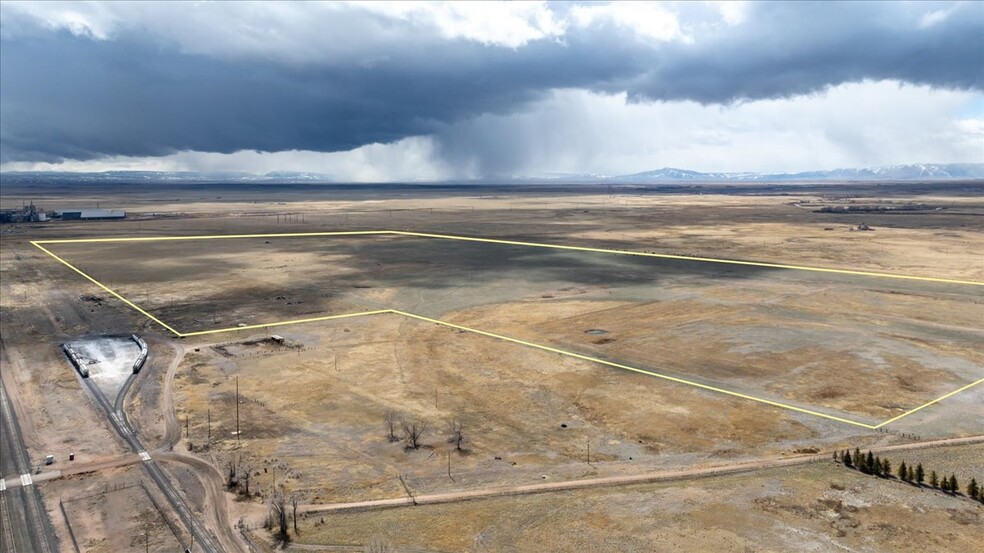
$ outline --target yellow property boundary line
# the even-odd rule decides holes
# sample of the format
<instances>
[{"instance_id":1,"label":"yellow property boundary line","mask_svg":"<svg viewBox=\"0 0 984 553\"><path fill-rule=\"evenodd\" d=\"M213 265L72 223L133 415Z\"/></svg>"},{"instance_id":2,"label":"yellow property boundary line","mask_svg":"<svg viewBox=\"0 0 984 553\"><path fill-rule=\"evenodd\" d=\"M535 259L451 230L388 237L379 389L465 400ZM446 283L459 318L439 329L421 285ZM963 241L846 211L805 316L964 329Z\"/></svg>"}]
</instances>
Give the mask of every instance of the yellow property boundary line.
<instances>
[{"instance_id":1,"label":"yellow property boundary line","mask_svg":"<svg viewBox=\"0 0 984 553\"><path fill-rule=\"evenodd\" d=\"M394 309L387 309L276 322L185 333L180 332L46 248L45 244L136 242L251 238L380 235L397 235L555 249L670 259L806 271L979 286L984 286L984 282L805 266L639 252L473 237L402 231L377 230L373 231L350 231L262 234L216 235L38 240L31 244L178 337L188 337L314 322L383 314L394 314L578 359L642 374L714 392L872 430L880 428L984 382L983 378L878 424L873 425L697 382L572 352Z\"/></svg>"},{"instance_id":2,"label":"yellow property boundary line","mask_svg":"<svg viewBox=\"0 0 984 553\"><path fill-rule=\"evenodd\" d=\"M171 236L145 237L61 239L31 241L31 243L57 258L46 249L41 248L40 244L99 243L200 240L250 238L353 236L360 235L393 235L443 239L564 250L667 259L780 269L919 281L978 286L984 286L984 281L977 281L855 270L727 259L642 252L509 240L393 230L374 230L372 231L338 231L291 233L220 235Z\"/></svg>"}]
</instances>

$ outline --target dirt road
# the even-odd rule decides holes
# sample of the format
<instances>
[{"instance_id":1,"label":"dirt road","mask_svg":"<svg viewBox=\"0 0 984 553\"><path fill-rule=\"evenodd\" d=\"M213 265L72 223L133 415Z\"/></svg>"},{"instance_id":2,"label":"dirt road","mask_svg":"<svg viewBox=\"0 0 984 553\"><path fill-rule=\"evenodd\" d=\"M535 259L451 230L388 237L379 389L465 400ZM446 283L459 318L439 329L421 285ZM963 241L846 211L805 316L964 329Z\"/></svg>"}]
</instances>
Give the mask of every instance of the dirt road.
<instances>
[{"instance_id":1,"label":"dirt road","mask_svg":"<svg viewBox=\"0 0 984 553\"><path fill-rule=\"evenodd\" d=\"M172 462L183 464L191 468L204 484L205 499L203 510L208 513L209 521L223 546L225 551L246 551L245 547L232 527L234 521L230 521L227 498L227 494L224 488L222 474L210 463L193 456L172 452L155 453L154 459L165 463Z\"/></svg>"},{"instance_id":2,"label":"dirt road","mask_svg":"<svg viewBox=\"0 0 984 553\"><path fill-rule=\"evenodd\" d=\"M155 459L167 462L181 463L190 467L202 481L205 493L205 501L204 510L210 513L209 521L226 551L245 551L245 546L232 529L223 478L218 469L206 461L191 455L174 452L173 448L181 441L181 429L174 407L173 382L176 370L185 357L185 348L181 345L169 340L164 342L174 349L175 355L168 367L164 378L162 407L165 420L165 434L161 444L151 453Z\"/></svg>"},{"instance_id":3,"label":"dirt road","mask_svg":"<svg viewBox=\"0 0 984 553\"><path fill-rule=\"evenodd\" d=\"M169 451L180 441L181 429L174 409L173 390L173 382L176 370L183 360L185 355L184 347L170 339L163 342L169 345L175 352L174 358L168 367L164 378L162 407L165 420L165 433L162 444L158 446L157 451Z\"/></svg>"},{"instance_id":4,"label":"dirt road","mask_svg":"<svg viewBox=\"0 0 984 553\"><path fill-rule=\"evenodd\" d=\"M552 482L519 486L486 488L482 489L379 500L305 506L300 509L304 512L337 512L457 502L501 496L530 494L608 486L621 486L673 480L683 480L823 462L830 459L831 452L788 457L777 457L739 463L699 468L689 468L645 473L636 475L619 476ZM984 435L869 448L876 453L984 443Z\"/></svg>"}]
</instances>

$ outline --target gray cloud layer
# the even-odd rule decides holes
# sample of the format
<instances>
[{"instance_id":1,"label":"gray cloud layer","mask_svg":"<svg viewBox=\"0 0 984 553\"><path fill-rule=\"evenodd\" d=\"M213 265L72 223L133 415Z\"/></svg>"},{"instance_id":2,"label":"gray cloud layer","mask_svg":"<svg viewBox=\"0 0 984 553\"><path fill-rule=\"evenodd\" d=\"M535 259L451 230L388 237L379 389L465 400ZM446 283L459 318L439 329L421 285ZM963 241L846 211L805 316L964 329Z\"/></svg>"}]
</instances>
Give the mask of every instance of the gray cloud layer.
<instances>
[{"instance_id":1,"label":"gray cloud layer","mask_svg":"<svg viewBox=\"0 0 984 553\"><path fill-rule=\"evenodd\" d=\"M626 94L632 102L691 100L709 105L818 92L842 83L886 79L950 89L984 90L984 6L975 2L961 5L868 3L752 4L740 25L698 21L686 27L689 40L649 40L610 21L568 26L562 36L531 40L513 49L462 38L445 38L412 20L391 18L365 9L334 8L317 12L321 21L304 23L305 32L317 32L319 22L330 38L317 48L271 38L272 46L224 47L203 35L193 41L122 24L100 39L41 23L8 6L4 7L0 54L0 162L97 158L110 155L159 156L185 150L212 152L305 150L336 151L442 132L449 126L481 115L517 113L559 88ZM270 23L271 36L291 33L290 20ZM333 47L332 32L340 43L356 42L353 46ZM180 20L180 4L169 13Z\"/></svg>"},{"instance_id":2,"label":"gray cloud layer","mask_svg":"<svg viewBox=\"0 0 984 553\"><path fill-rule=\"evenodd\" d=\"M884 3L874 5L857 2L822 3L773 3L755 6L752 24L722 29L694 45L676 44L661 51L651 66L627 80L625 87L632 97L662 100L694 100L704 103L724 103L739 100L783 97L813 92L841 83L889 79L948 88L981 90L984 86L984 7L978 3L959 6L943 22L927 27L919 27L923 19L912 13L894 13L900 6Z\"/></svg>"}]
</instances>

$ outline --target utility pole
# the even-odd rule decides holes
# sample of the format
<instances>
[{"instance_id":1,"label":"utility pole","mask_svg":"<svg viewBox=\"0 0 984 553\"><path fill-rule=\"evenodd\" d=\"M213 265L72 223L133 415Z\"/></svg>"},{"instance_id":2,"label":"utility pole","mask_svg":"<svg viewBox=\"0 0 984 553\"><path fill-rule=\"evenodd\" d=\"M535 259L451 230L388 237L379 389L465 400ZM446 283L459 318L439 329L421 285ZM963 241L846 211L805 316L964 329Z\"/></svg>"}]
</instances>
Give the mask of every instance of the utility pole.
<instances>
[{"instance_id":1,"label":"utility pole","mask_svg":"<svg viewBox=\"0 0 984 553\"><path fill-rule=\"evenodd\" d=\"M236 426L237 446L240 445L240 426L239 403L239 377L237 374L236 381Z\"/></svg>"},{"instance_id":2,"label":"utility pole","mask_svg":"<svg viewBox=\"0 0 984 553\"><path fill-rule=\"evenodd\" d=\"M447 448L447 471L449 478L452 482L456 482L453 477L451 471L451 450Z\"/></svg>"},{"instance_id":3,"label":"utility pole","mask_svg":"<svg viewBox=\"0 0 984 553\"><path fill-rule=\"evenodd\" d=\"M586 441L587 449L587 463L590 464L590 440Z\"/></svg>"},{"instance_id":4,"label":"utility pole","mask_svg":"<svg viewBox=\"0 0 984 553\"><path fill-rule=\"evenodd\" d=\"M190 418L187 414L185 418L186 420L186 438L187 440L190 436L189 429L189 418Z\"/></svg>"},{"instance_id":5,"label":"utility pole","mask_svg":"<svg viewBox=\"0 0 984 553\"><path fill-rule=\"evenodd\" d=\"M210 421L211 423L210 414L210 407L207 411L207 439L210 443Z\"/></svg>"}]
</instances>

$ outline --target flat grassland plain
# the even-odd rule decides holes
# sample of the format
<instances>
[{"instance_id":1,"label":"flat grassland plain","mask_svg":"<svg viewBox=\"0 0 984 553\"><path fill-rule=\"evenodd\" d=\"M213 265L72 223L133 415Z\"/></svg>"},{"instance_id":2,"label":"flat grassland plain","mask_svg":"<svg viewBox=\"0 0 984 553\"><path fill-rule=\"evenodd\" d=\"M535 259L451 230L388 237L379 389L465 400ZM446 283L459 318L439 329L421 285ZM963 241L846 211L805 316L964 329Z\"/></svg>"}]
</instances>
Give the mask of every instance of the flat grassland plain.
<instances>
[{"instance_id":1,"label":"flat grassland plain","mask_svg":"<svg viewBox=\"0 0 984 553\"><path fill-rule=\"evenodd\" d=\"M143 298L132 306L181 337L318 322L353 315L406 315L535 347L542 347L677 379L678 383L701 385L843 422L876 428L938 398L980 383L984 358L975 334L958 330L980 321L980 312L954 317L960 303L982 295L984 282L837 269L793 268L711 259L657 257L649 252L604 251L470 237L367 231L353 233L228 235L35 242L37 246L122 299L120 289ZM811 405L886 419L878 423L863 422L810 409ZM914 325L897 315L905 310L918 312ZM917 297L915 302L892 301L903 293ZM452 322L441 319L450 312L458 314ZM887 400L873 404L870 393Z\"/></svg>"},{"instance_id":2,"label":"flat grassland plain","mask_svg":"<svg viewBox=\"0 0 984 553\"><path fill-rule=\"evenodd\" d=\"M4 242L6 346L28 342L39 322L16 328L11 323L31 320L31 297L46 297L47 320L70 334L136 330L184 352L174 376L173 399L185 446L220 469L231 455L250 457L259 469L254 489L268 493L276 473L290 490L303 496L300 543L359 546L378 534L396 546L445 550L648 550L654 547L726 550L848 547L863 550L923 548L960 550L980 541L981 509L968 502L858 475L825 463L756 474L616 489L596 489L374 512L318 515L318 504L467 490L719 464L763 457L933 438L980 434L984 424L984 386L969 386L984 377L984 287L954 283L905 280L394 235L269 237L146 242L42 243L62 239L358 231L388 229L914 275L975 282L984 281L984 206L974 194L855 188L819 192L793 187L782 195L610 194L471 192L392 199L367 195L312 201L308 193L285 191L174 199L180 193L131 199L132 222L52 225ZM736 397L391 313L264 328L286 320L396 310L853 421L858 425ZM816 214L803 205L904 200L913 197L945 206L939 212L916 214ZM156 443L166 432L157 413L163 383L148 380L130 415L147 442ZM921 454L920 462L981 480L978 445ZM428 423L421 450L409 452L387 439L387 412ZM178 331L180 340L30 245L34 240ZM258 500L230 502L230 512L259 524L267 509ZM37 402L46 377L22 371L24 403ZM462 454L447 444L447 420L462 420L467 438ZM965 390L880 428L871 428L965 386ZM239 385L241 435L235 435L236 381ZM863 219L875 232L848 231ZM284 345L269 341L270 332L284 336ZM65 313L64 302L82 307Z\"/></svg>"}]
</instances>

